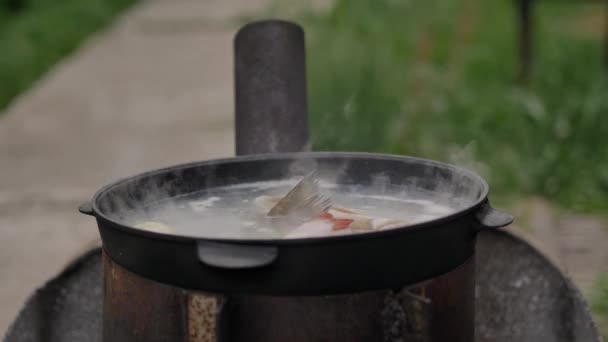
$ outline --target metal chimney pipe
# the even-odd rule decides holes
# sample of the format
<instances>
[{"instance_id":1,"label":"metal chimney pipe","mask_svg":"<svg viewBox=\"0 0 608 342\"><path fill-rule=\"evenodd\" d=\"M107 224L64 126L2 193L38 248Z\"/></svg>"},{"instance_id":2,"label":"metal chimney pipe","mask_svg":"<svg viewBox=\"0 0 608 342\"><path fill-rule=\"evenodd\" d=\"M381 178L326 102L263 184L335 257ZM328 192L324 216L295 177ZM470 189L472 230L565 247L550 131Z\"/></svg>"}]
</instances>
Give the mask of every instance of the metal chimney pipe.
<instances>
[{"instance_id":1,"label":"metal chimney pipe","mask_svg":"<svg viewBox=\"0 0 608 342\"><path fill-rule=\"evenodd\" d=\"M239 30L234 40L235 112L236 155L285 152L295 152L307 150L309 137L308 128L304 32L300 26L291 22L276 20L267 20L247 24Z\"/></svg>"}]
</instances>

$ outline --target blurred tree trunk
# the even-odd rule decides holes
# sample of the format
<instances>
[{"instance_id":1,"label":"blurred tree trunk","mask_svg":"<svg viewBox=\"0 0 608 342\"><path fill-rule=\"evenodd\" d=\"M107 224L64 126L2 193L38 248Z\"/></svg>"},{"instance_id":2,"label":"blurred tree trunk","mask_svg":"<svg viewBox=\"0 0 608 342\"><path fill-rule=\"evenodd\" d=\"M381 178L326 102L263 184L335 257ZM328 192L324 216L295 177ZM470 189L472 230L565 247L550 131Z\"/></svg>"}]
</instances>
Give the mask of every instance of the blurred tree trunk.
<instances>
[{"instance_id":1,"label":"blurred tree trunk","mask_svg":"<svg viewBox=\"0 0 608 342\"><path fill-rule=\"evenodd\" d=\"M604 12L605 17L604 20L604 48L603 55L604 53L603 59L604 65L607 69L608 67L608 0L603 1L605 5Z\"/></svg>"},{"instance_id":2,"label":"blurred tree trunk","mask_svg":"<svg viewBox=\"0 0 608 342\"><path fill-rule=\"evenodd\" d=\"M533 46L533 33L532 12L533 0L515 0L517 9L517 14L519 41L519 62L518 69L519 67L517 78L520 83L527 83L530 77L532 70Z\"/></svg>"},{"instance_id":3,"label":"blurred tree trunk","mask_svg":"<svg viewBox=\"0 0 608 342\"><path fill-rule=\"evenodd\" d=\"M12 13L16 13L20 11L25 8L27 0L3 0L2 2L4 6L8 11Z\"/></svg>"}]
</instances>

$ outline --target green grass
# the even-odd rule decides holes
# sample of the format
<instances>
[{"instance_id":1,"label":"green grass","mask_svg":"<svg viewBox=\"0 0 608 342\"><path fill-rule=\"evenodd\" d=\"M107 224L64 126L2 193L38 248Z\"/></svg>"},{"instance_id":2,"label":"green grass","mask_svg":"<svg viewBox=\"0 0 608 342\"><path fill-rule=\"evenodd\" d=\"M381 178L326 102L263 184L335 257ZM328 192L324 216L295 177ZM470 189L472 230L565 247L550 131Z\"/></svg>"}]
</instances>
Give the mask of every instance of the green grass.
<instances>
[{"instance_id":1,"label":"green grass","mask_svg":"<svg viewBox=\"0 0 608 342\"><path fill-rule=\"evenodd\" d=\"M577 24L602 7L597 4L573 5L567 2L541 2L537 9L535 73L527 87L516 85L515 12L510 0L446 0L424 1L338 0L329 12L303 11L297 18L307 31L310 110L314 147L320 150L358 150L407 154L454 162L474 169L490 180L494 200L505 202L514 197L532 195L544 196L572 210L605 213L608 208L608 151L604 143L608 133L608 78L602 66L601 34L595 36L578 32Z\"/></svg>"},{"instance_id":2,"label":"green grass","mask_svg":"<svg viewBox=\"0 0 608 342\"><path fill-rule=\"evenodd\" d=\"M608 274L603 274L598 277L595 286L590 297L591 307L597 324L600 331L604 337L604 339L608 339Z\"/></svg>"},{"instance_id":3,"label":"green grass","mask_svg":"<svg viewBox=\"0 0 608 342\"><path fill-rule=\"evenodd\" d=\"M0 113L16 95L29 88L31 84L53 65L80 45L86 37L107 24L123 9L134 2L134 0L29 0L23 10L16 13L10 13L4 7L0 7Z\"/></svg>"}]
</instances>

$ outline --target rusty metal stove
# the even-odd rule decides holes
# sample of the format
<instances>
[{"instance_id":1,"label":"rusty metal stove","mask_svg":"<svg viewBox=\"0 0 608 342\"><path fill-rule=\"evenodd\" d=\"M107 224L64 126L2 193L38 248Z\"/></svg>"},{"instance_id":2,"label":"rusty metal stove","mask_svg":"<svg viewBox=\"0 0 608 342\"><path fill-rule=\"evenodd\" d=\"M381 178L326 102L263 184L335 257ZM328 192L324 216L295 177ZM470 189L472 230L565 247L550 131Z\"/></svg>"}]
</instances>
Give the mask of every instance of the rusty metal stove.
<instances>
[{"instance_id":1,"label":"rusty metal stove","mask_svg":"<svg viewBox=\"0 0 608 342\"><path fill-rule=\"evenodd\" d=\"M420 285L402 289L334 296L310 297L228 296L190 291L154 282L127 271L104 254L103 341L159 341L199 342L252 341L362 341L474 341L474 259L470 260L456 270Z\"/></svg>"},{"instance_id":2,"label":"rusty metal stove","mask_svg":"<svg viewBox=\"0 0 608 342\"><path fill-rule=\"evenodd\" d=\"M581 294L567 278L539 252L520 238L501 230L492 232L480 233L476 254L475 342L534 342L538 341L555 342L602 342ZM4 342L102 342L102 304L104 300L101 249L94 249L76 260L59 275L48 282L29 299L5 336ZM198 329L190 331L187 324L181 325L175 322L186 322L188 302L174 299L175 307L167 306L170 311L156 317L177 327L175 336L164 335L165 340L186 341L203 341L215 338L214 332L204 328L201 324L209 315L203 316L189 327ZM167 332L167 326L150 328L151 318L146 318L143 311L134 310L128 322L133 323L137 316L142 321L137 325L141 328ZM155 286L160 294L178 296L183 299L193 298L182 292L145 280L147 286ZM328 336L323 341L331 341L334 336ZM207 304L202 307L214 309Z\"/></svg>"}]
</instances>

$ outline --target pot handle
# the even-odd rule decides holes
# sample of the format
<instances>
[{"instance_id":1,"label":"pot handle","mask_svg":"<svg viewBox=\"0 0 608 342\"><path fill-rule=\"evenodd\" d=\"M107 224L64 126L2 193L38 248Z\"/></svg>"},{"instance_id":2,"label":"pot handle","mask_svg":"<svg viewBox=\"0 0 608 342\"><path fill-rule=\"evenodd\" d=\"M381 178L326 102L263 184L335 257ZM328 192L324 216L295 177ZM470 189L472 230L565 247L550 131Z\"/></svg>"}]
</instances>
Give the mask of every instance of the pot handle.
<instances>
[{"instance_id":1,"label":"pot handle","mask_svg":"<svg viewBox=\"0 0 608 342\"><path fill-rule=\"evenodd\" d=\"M200 261L204 264L208 266L226 269L250 269L264 267L273 263L278 258L278 248L275 246L257 246L232 244L204 241L197 241L197 254Z\"/></svg>"},{"instance_id":2,"label":"pot handle","mask_svg":"<svg viewBox=\"0 0 608 342\"><path fill-rule=\"evenodd\" d=\"M514 217L509 213L495 209L490 206L489 202L485 202L477 213L476 218L480 226L480 230L483 229L494 229L506 226L510 224L514 221Z\"/></svg>"},{"instance_id":3,"label":"pot handle","mask_svg":"<svg viewBox=\"0 0 608 342\"><path fill-rule=\"evenodd\" d=\"M91 216L95 216L95 214L91 202L87 202L85 203L80 205L78 209L80 213Z\"/></svg>"}]
</instances>

